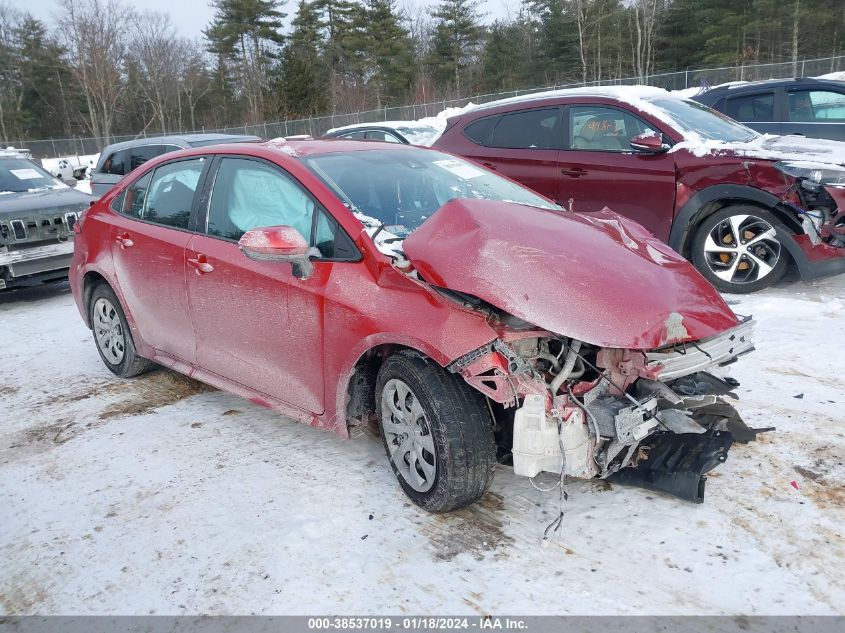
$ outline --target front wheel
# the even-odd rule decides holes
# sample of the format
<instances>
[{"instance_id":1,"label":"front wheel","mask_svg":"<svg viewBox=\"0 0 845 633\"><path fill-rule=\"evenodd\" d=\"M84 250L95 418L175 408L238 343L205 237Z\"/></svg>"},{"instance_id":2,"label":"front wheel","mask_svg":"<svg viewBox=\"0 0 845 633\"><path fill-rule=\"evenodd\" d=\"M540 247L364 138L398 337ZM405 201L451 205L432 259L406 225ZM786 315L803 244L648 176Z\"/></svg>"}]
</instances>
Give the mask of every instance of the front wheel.
<instances>
[{"instance_id":1,"label":"front wheel","mask_svg":"<svg viewBox=\"0 0 845 633\"><path fill-rule=\"evenodd\" d=\"M400 352L388 358L379 371L376 388L377 408L380 418L383 443L392 468L403 490L418 505L429 512L447 512L470 504L481 498L492 482L496 463L496 451L490 414L481 395L456 376L447 372L431 360L413 352Z\"/></svg>"},{"instance_id":2,"label":"front wheel","mask_svg":"<svg viewBox=\"0 0 845 633\"><path fill-rule=\"evenodd\" d=\"M721 292L732 293L751 293L768 287L780 280L786 271L788 260L787 252L778 239L774 228L781 225L771 212L751 206L737 205L727 207L705 218L698 227L693 240L691 258L697 269Z\"/></svg>"}]
</instances>

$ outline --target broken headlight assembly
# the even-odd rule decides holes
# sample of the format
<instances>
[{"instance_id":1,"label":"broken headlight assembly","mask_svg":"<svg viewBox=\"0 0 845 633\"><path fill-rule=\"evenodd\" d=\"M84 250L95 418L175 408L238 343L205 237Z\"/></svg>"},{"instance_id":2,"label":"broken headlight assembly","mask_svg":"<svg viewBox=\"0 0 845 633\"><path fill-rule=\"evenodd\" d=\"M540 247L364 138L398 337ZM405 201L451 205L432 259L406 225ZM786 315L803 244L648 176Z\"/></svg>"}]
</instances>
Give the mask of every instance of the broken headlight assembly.
<instances>
[{"instance_id":1,"label":"broken headlight assembly","mask_svg":"<svg viewBox=\"0 0 845 633\"><path fill-rule=\"evenodd\" d=\"M800 161L782 161L775 163L774 167L780 171L792 177L821 185L845 186L845 168L838 165Z\"/></svg>"}]
</instances>

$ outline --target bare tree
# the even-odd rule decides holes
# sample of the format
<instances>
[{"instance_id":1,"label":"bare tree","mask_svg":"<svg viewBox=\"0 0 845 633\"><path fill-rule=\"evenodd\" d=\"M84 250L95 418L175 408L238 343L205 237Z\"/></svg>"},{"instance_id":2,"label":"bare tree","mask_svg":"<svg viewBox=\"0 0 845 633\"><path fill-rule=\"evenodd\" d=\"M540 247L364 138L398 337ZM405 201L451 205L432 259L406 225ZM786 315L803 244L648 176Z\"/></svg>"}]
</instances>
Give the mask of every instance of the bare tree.
<instances>
[{"instance_id":1,"label":"bare tree","mask_svg":"<svg viewBox=\"0 0 845 633\"><path fill-rule=\"evenodd\" d=\"M202 45L198 42L183 39L181 54L183 61L179 83L181 87L180 94L184 94L189 118L189 126L192 131L197 129L196 118L196 109L198 104L211 89L212 85L208 70L207 60ZM181 114L182 110L180 97L180 108L179 129L183 129Z\"/></svg>"},{"instance_id":2,"label":"bare tree","mask_svg":"<svg viewBox=\"0 0 845 633\"><path fill-rule=\"evenodd\" d=\"M793 74L794 78L799 76L798 71L799 38L800 12L801 5L800 0L795 0L793 15L792 34L792 54Z\"/></svg>"},{"instance_id":3,"label":"bare tree","mask_svg":"<svg viewBox=\"0 0 845 633\"><path fill-rule=\"evenodd\" d=\"M101 148L111 134L118 103L125 88L125 81L122 72L126 56L127 33L134 14L133 10L119 0L59 0L62 14L58 22L60 35L70 60L69 67L79 84L86 100L87 110L86 123L94 137L98 137Z\"/></svg>"},{"instance_id":4,"label":"bare tree","mask_svg":"<svg viewBox=\"0 0 845 633\"><path fill-rule=\"evenodd\" d=\"M582 75L582 82L586 85L587 79L587 45L586 41L587 37L589 4L588 0L574 0L573 5L575 12L579 43L579 54L581 63Z\"/></svg>"},{"instance_id":5,"label":"bare tree","mask_svg":"<svg viewBox=\"0 0 845 633\"><path fill-rule=\"evenodd\" d=\"M9 142L11 134L20 135L18 121L23 92L20 77L19 67L17 63L19 43L17 37L17 30L21 18L21 14L4 1L0 5L0 137Z\"/></svg>"},{"instance_id":6,"label":"bare tree","mask_svg":"<svg viewBox=\"0 0 845 633\"><path fill-rule=\"evenodd\" d=\"M660 20L665 8L665 0L634 0L632 3L634 26L635 31L633 39L633 55L634 69L641 82L647 82L652 69L654 58L654 45Z\"/></svg>"},{"instance_id":7,"label":"bare tree","mask_svg":"<svg viewBox=\"0 0 845 633\"><path fill-rule=\"evenodd\" d=\"M173 120L178 118L178 105L180 90L179 81L181 73L183 47L169 16L163 13L148 11L135 15L131 27L129 56L138 70L138 90L152 110L152 118L156 120L163 134L168 131L168 123L173 124Z\"/></svg>"}]
</instances>

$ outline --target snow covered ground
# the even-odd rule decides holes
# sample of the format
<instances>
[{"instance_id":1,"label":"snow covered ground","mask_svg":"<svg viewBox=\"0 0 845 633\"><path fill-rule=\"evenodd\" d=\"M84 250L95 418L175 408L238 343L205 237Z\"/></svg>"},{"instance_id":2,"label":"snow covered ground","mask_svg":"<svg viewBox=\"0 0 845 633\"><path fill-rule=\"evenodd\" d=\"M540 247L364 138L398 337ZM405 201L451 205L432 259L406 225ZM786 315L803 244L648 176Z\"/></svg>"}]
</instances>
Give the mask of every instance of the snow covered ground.
<instances>
[{"instance_id":1,"label":"snow covered ground","mask_svg":"<svg viewBox=\"0 0 845 633\"><path fill-rule=\"evenodd\" d=\"M476 506L445 516L430 516L409 503L396 484L380 445L367 433L346 441L164 370L124 382L106 371L64 285L0 294L0 614L39 614L450 613L690 614L695 613L821 614L844 613L845 517L845 354L845 275L808 284L786 283L751 297L730 297L735 310L758 318L758 350L735 364L742 409L750 425L778 427L755 444L735 447L709 479L705 505L693 505L637 489L582 482L570 483L562 530L544 545L542 532L559 511L559 493L543 493L501 466L491 492Z\"/></svg>"}]
</instances>

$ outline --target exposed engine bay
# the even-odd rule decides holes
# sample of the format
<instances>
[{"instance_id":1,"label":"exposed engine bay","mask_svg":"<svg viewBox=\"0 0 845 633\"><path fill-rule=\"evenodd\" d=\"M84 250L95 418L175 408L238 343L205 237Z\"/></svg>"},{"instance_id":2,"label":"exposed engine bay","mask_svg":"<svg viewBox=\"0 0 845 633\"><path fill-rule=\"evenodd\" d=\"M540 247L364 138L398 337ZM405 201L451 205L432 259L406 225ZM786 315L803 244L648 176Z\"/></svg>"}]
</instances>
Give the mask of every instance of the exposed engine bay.
<instances>
[{"instance_id":1,"label":"exposed engine bay","mask_svg":"<svg viewBox=\"0 0 845 633\"><path fill-rule=\"evenodd\" d=\"M794 206L798 214L805 232L810 238L811 243L816 244L825 243L835 247L845 247L845 193L841 187L825 186L807 179L797 179L795 189L795 194L798 198L800 204Z\"/></svg>"},{"instance_id":2,"label":"exposed engine bay","mask_svg":"<svg viewBox=\"0 0 845 633\"><path fill-rule=\"evenodd\" d=\"M508 448L516 474L533 477L543 471L579 478L608 478L672 494L696 502L703 502L705 473L725 460L733 441L751 441L758 431L748 428L726 398L738 384L730 378L719 378L709 371L733 361L751 350L754 321L748 318L735 328L709 340L674 345L651 352L601 348L541 331L504 332L502 338L453 362L448 368L500 406L495 416L500 453L506 461Z\"/></svg>"},{"instance_id":3,"label":"exposed engine bay","mask_svg":"<svg viewBox=\"0 0 845 633\"><path fill-rule=\"evenodd\" d=\"M667 493L696 502L703 502L705 474L725 459L734 441L749 442L762 430L747 427L730 401L738 384L719 370L753 349L753 319L739 319L689 263L640 227L609 212L566 215L566 223L541 215L548 212L495 202L452 200L405 239L361 219L379 249L393 259L393 265L404 274L465 309L482 314L498 338L450 362L446 367L488 398L500 462L513 464L516 474L533 477L544 471L565 477L609 479ZM614 253L614 267L584 270L581 263L593 261L597 250Z\"/></svg>"}]
</instances>

